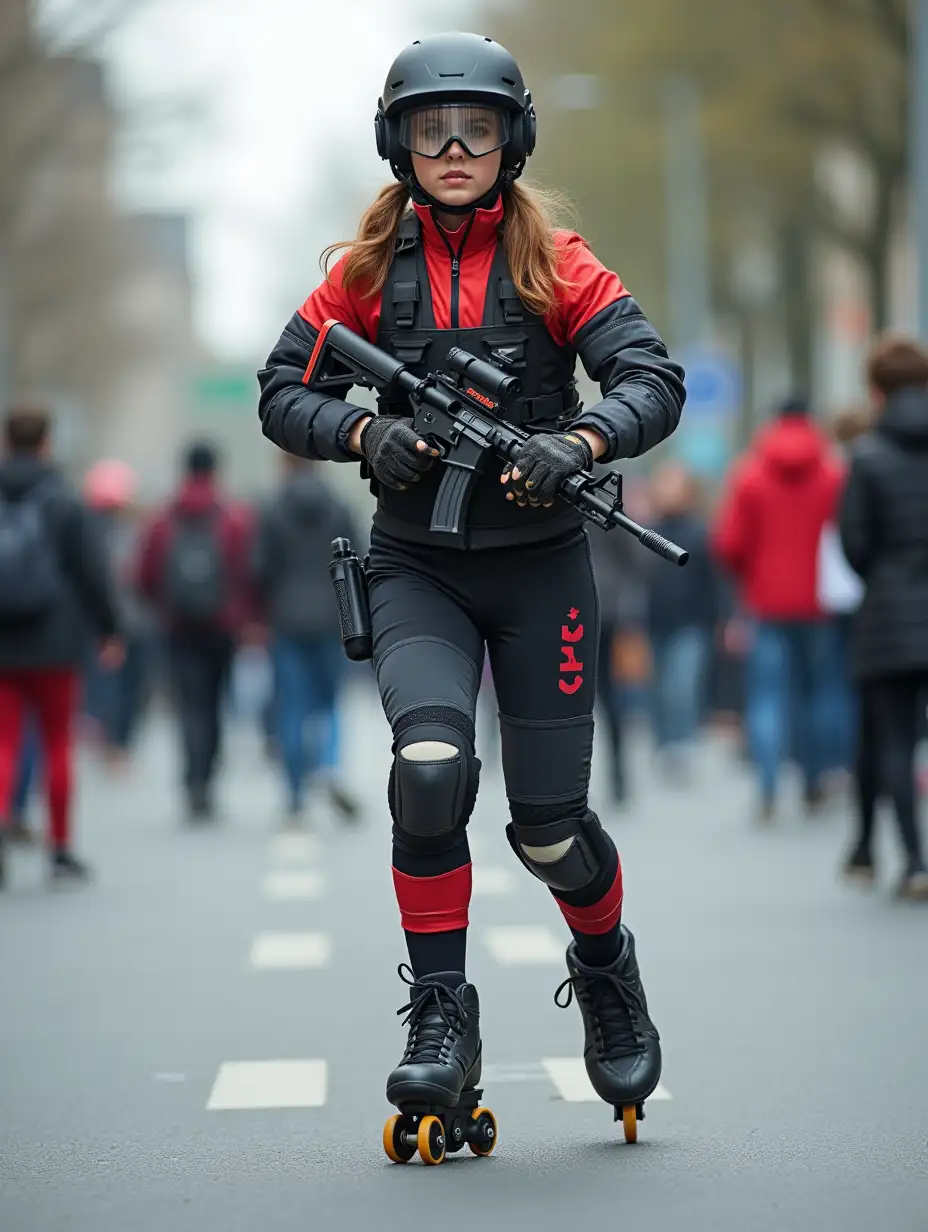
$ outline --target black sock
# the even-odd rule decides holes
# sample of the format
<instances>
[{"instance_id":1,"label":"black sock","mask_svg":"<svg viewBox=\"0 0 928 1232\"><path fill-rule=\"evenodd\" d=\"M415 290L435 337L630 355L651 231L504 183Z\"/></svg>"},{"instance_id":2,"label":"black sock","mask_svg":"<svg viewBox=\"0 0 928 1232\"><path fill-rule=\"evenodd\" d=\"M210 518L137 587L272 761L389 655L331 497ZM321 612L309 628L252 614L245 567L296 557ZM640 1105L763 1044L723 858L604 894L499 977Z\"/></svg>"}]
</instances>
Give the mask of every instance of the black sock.
<instances>
[{"instance_id":1,"label":"black sock","mask_svg":"<svg viewBox=\"0 0 928 1232\"><path fill-rule=\"evenodd\" d=\"M611 965L618 956L621 946L620 924L618 923L606 933L594 935L580 932L572 928L578 956L585 965L593 967L605 967Z\"/></svg>"},{"instance_id":2,"label":"black sock","mask_svg":"<svg viewBox=\"0 0 928 1232\"><path fill-rule=\"evenodd\" d=\"M437 972L448 971L465 972L467 928L452 931L433 933L416 933L405 931L406 940L410 964L417 978Z\"/></svg>"}]
</instances>

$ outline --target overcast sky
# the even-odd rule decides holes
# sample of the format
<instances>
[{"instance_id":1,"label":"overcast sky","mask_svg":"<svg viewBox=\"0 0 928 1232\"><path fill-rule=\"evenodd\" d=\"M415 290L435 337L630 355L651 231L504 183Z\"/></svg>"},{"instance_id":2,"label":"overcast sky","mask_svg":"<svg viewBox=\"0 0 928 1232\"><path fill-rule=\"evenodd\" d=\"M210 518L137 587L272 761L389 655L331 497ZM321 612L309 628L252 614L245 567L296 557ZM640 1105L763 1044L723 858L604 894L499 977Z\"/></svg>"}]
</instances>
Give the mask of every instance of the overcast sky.
<instances>
[{"instance_id":1,"label":"overcast sky","mask_svg":"<svg viewBox=\"0 0 928 1232\"><path fill-rule=\"evenodd\" d=\"M266 353L295 304L319 279L316 257L324 243L350 235L357 215L337 208L340 199L371 192L391 174L375 155L372 119L389 64L402 47L420 34L443 28L468 28L473 6L465 0L150 0L146 9L110 40L107 57L117 98L138 102L188 98L206 103L206 119L181 129L155 173L135 166L131 148L123 152L117 188L125 200L137 208L195 210L191 257L196 286L196 322L205 342L223 357L249 360Z\"/></svg>"}]
</instances>

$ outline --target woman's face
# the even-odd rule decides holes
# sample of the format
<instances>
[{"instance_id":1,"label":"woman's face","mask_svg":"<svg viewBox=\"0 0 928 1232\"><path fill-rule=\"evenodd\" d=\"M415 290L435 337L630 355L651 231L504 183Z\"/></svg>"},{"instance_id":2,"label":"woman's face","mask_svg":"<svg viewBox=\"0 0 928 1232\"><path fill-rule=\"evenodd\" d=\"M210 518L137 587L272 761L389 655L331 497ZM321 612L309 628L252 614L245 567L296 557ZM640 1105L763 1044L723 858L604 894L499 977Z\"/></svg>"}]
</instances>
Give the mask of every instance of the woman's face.
<instances>
[{"instance_id":1,"label":"woman's face","mask_svg":"<svg viewBox=\"0 0 928 1232\"><path fill-rule=\"evenodd\" d=\"M440 157L432 159L415 153L411 155L414 173L417 181L424 191L443 204L455 206L465 206L479 199L491 189L496 181L500 170L502 151L498 149L480 157L474 158L467 154L458 142L454 142Z\"/></svg>"}]
</instances>

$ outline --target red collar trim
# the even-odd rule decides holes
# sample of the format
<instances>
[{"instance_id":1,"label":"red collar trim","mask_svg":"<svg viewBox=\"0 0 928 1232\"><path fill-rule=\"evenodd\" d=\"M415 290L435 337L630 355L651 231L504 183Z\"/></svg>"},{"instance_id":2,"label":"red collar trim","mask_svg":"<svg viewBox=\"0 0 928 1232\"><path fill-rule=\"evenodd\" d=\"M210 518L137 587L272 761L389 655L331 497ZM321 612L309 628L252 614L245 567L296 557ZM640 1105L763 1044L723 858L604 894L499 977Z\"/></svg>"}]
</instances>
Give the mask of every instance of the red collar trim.
<instances>
[{"instance_id":1,"label":"red collar trim","mask_svg":"<svg viewBox=\"0 0 928 1232\"><path fill-rule=\"evenodd\" d=\"M473 223L469 232L467 242L467 252L470 253L479 249L496 245L499 237L499 229L504 213L501 194L495 205L488 209L478 209L474 212ZM414 203L413 208L420 220L421 231L425 245L447 254L447 249L432 214L430 207ZM456 248L463 235L469 219L469 215L462 215L460 227L455 232L445 232Z\"/></svg>"}]
</instances>

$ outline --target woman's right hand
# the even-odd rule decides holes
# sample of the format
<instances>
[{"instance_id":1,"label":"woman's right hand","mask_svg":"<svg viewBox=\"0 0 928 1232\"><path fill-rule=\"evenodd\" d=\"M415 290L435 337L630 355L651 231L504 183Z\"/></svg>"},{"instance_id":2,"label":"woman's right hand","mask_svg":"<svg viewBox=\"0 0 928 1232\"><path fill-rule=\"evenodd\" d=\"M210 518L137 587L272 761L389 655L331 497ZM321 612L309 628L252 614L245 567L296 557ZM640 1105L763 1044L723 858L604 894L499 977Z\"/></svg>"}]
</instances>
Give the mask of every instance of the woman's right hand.
<instances>
[{"instance_id":1,"label":"woman's right hand","mask_svg":"<svg viewBox=\"0 0 928 1232\"><path fill-rule=\"evenodd\" d=\"M403 490L420 479L439 455L437 449L431 447L413 430L411 417L378 415L366 422L359 434L359 451L368 462L375 477L387 487Z\"/></svg>"}]
</instances>

